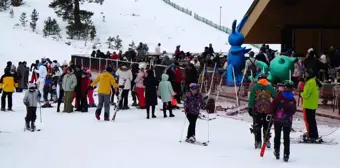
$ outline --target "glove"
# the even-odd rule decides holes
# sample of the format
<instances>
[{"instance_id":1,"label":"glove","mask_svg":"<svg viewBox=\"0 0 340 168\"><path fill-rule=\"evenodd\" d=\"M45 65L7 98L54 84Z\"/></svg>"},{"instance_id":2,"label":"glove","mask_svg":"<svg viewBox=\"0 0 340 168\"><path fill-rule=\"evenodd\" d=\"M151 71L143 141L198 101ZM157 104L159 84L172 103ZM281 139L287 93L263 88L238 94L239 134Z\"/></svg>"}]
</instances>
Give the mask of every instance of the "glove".
<instances>
[{"instance_id":1,"label":"glove","mask_svg":"<svg viewBox=\"0 0 340 168\"><path fill-rule=\"evenodd\" d=\"M38 97L40 100L41 96L41 93L39 91L38 93Z\"/></svg>"},{"instance_id":2,"label":"glove","mask_svg":"<svg viewBox=\"0 0 340 168\"><path fill-rule=\"evenodd\" d=\"M253 117L253 112L252 108L248 108L248 112L251 117Z\"/></svg>"},{"instance_id":3,"label":"glove","mask_svg":"<svg viewBox=\"0 0 340 168\"><path fill-rule=\"evenodd\" d=\"M24 105L27 106L30 104L28 102L24 102Z\"/></svg>"}]
</instances>

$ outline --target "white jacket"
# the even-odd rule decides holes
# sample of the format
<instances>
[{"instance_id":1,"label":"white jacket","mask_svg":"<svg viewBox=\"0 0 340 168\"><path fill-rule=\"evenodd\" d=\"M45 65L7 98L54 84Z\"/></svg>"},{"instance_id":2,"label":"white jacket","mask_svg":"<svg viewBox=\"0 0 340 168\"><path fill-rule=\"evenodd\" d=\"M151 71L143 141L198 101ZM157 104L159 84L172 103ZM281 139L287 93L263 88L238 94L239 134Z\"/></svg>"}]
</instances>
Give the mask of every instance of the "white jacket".
<instances>
[{"instance_id":1,"label":"white jacket","mask_svg":"<svg viewBox=\"0 0 340 168\"><path fill-rule=\"evenodd\" d=\"M160 46L156 46L155 51L155 53L161 55L161 51Z\"/></svg>"},{"instance_id":2,"label":"white jacket","mask_svg":"<svg viewBox=\"0 0 340 168\"><path fill-rule=\"evenodd\" d=\"M191 60L190 63L191 63L197 68L201 67L200 66L200 62L197 60L196 64L194 60Z\"/></svg>"},{"instance_id":3,"label":"white jacket","mask_svg":"<svg viewBox=\"0 0 340 168\"><path fill-rule=\"evenodd\" d=\"M118 82L119 86L124 85L124 90L128 90L131 89L131 82L133 78L131 70L125 70L125 71L120 69L116 71L116 75L119 77L119 81Z\"/></svg>"},{"instance_id":4,"label":"white jacket","mask_svg":"<svg viewBox=\"0 0 340 168\"><path fill-rule=\"evenodd\" d=\"M39 79L41 80L45 80L45 79L47 75L47 68L43 65L41 65L37 71L34 72L37 72L39 75Z\"/></svg>"}]
</instances>

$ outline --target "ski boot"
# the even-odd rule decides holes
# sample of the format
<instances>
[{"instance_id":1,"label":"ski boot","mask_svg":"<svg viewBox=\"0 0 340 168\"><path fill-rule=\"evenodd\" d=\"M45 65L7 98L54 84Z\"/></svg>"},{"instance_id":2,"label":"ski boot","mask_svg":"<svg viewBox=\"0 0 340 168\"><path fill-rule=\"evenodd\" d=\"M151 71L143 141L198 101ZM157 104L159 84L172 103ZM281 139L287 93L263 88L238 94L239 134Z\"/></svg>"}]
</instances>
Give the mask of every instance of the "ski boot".
<instances>
[{"instance_id":1,"label":"ski boot","mask_svg":"<svg viewBox=\"0 0 340 168\"><path fill-rule=\"evenodd\" d=\"M261 149L262 143L263 142L255 142L254 147L255 145L255 149Z\"/></svg>"},{"instance_id":2,"label":"ski boot","mask_svg":"<svg viewBox=\"0 0 340 168\"><path fill-rule=\"evenodd\" d=\"M171 112L169 116L170 117L175 117L175 115Z\"/></svg>"},{"instance_id":3,"label":"ski boot","mask_svg":"<svg viewBox=\"0 0 340 168\"><path fill-rule=\"evenodd\" d=\"M31 130L33 133L36 129L34 121L31 121Z\"/></svg>"},{"instance_id":4,"label":"ski boot","mask_svg":"<svg viewBox=\"0 0 340 168\"><path fill-rule=\"evenodd\" d=\"M275 149L273 153L274 153L274 155L278 161L280 158L280 150L279 149Z\"/></svg>"},{"instance_id":5,"label":"ski boot","mask_svg":"<svg viewBox=\"0 0 340 168\"><path fill-rule=\"evenodd\" d=\"M146 119L147 119L151 118L149 117L149 113L147 113L147 115Z\"/></svg>"},{"instance_id":6,"label":"ski boot","mask_svg":"<svg viewBox=\"0 0 340 168\"><path fill-rule=\"evenodd\" d=\"M2 109L0 110L5 112L7 110L4 108L0 108Z\"/></svg>"},{"instance_id":7,"label":"ski boot","mask_svg":"<svg viewBox=\"0 0 340 168\"><path fill-rule=\"evenodd\" d=\"M286 162L288 162L289 158L289 154L284 154L283 160Z\"/></svg>"},{"instance_id":8,"label":"ski boot","mask_svg":"<svg viewBox=\"0 0 340 168\"><path fill-rule=\"evenodd\" d=\"M12 108L8 108L7 111L13 111Z\"/></svg>"},{"instance_id":9,"label":"ski boot","mask_svg":"<svg viewBox=\"0 0 340 168\"><path fill-rule=\"evenodd\" d=\"M193 136L188 138L185 140L185 141L189 143L195 143L196 141L195 137Z\"/></svg>"},{"instance_id":10,"label":"ski boot","mask_svg":"<svg viewBox=\"0 0 340 168\"><path fill-rule=\"evenodd\" d=\"M29 122L30 121L26 121L25 124L25 130L29 130L30 131L31 130Z\"/></svg>"},{"instance_id":11,"label":"ski boot","mask_svg":"<svg viewBox=\"0 0 340 168\"><path fill-rule=\"evenodd\" d=\"M104 121L110 121L109 116L110 115L104 115Z\"/></svg>"},{"instance_id":12,"label":"ski boot","mask_svg":"<svg viewBox=\"0 0 340 168\"><path fill-rule=\"evenodd\" d=\"M96 119L99 120L100 120L100 115L97 111L95 114Z\"/></svg>"},{"instance_id":13,"label":"ski boot","mask_svg":"<svg viewBox=\"0 0 340 168\"><path fill-rule=\"evenodd\" d=\"M152 114L152 118L157 118L155 114Z\"/></svg>"}]
</instances>

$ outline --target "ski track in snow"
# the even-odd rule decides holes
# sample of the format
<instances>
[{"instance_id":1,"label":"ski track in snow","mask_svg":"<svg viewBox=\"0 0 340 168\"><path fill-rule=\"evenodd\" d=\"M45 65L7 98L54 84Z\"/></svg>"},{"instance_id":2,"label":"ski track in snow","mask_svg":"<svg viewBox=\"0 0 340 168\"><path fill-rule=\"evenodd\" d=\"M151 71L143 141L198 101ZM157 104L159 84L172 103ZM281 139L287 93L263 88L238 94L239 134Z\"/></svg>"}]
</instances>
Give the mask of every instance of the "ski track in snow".
<instances>
[{"instance_id":1,"label":"ski track in snow","mask_svg":"<svg viewBox=\"0 0 340 168\"><path fill-rule=\"evenodd\" d=\"M143 167L154 168L162 167L166 168L181 167L194 167L199 168L212 167L216 168L223 167L253 167L270 168L274 165L279 168L289 166L293 168L326 167L337 168L339 145L330 147L325 145L292 144L290 162L276 161L272 153L272 149L267 149L264 159L259 157L259 150L253 150L253 135L249 133L249 122L242 122L237 120L220 117L210 122L210 144L206 147L183 143L179 143L182 129L185 129L182 138L184 140L188 123L180 109L174 111L175 118L163 118L158 106L155 111L158 118L149 120L145 119L145 110L132 109L127 111L120 111L117 115L115 122L97 121L94 116L95 109L90 108L88 113L57 113L55 108L42 109L43 124L39 123L39 110L38 108L36 125L42 132L23 132L25 112L25 108L22 103L23 93L14 93L14 112L0 112L0 127L2 131L7 131L11 133L0 133L0 167L13 168L80 168L113 167ZM196 134L199 141L207 141L207 121L198 120ZM340 140L340 130L327 137ZM292 137L297 137L302 133L292 133ZM186 126L183 128L184 120Z\"/></svg>"}]
</instances>

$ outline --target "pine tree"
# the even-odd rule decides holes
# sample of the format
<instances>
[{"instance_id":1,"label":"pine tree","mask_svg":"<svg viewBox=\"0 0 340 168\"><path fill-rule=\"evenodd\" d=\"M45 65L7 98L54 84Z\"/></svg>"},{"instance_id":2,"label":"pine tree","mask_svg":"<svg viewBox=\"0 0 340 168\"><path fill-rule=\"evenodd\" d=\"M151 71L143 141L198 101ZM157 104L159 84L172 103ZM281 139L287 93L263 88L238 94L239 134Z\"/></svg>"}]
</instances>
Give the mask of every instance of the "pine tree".
<instances>
[{"instance_id":1,"label":"pine tree","mask_svg":"<svg viewBox=\"0 0 340 168\"><path fill-rule=\"evenodd\" d=\"M24 27L25 27L27 22L28 22L26 13L24 11L21 15L19 20L21 25Z\"/></svg>"},{"instance_id":2,"label":"pine tree","mask_svg":"<svg viewBox=\"0 0 340 168\"><path fill-rule=\"evenodd\" d=\"M13 9L11 9L9 13L11 18L14 18L14 14L15 16Z\"/></svg>"},{"instance_id":3,"label":"pine tree","mask_svg":"<svg viewBox=\"0 0 340 168\"><path fill-rule=\"evenodd\" d=\"M80 9L80 2L82 2L86 1L92 3L98 3L102 4L104 0L54 0L48 5L55 10L55 13L65 21L66 21L70 24L67 27L67 33L70 37L71 39L74 37L81 37L88 25L85 24L86 20L90 20L93 14L93 12L88 11Z\"/></svg>"},{"instance_id":4,"label":"pine tree","mask_svg":"<svg viewBox=\"0 0 340 168\"><path fill-rule=\"evenodd\" d=\"M16 7L20 6L24 4L23 0L11 0L11 4L15 7Z\"/></svg>"},{"instance_id":5,"label":"pine tree","mask_svg":"<svg viewBox=\"0 0 340 168\"><path fill-rule=\"evenodd\" d=\"M115 39L114 37L114 49L119 50L122 48L122 41L119 36L118 34Z\"/></svg>"},{"instance_id":6,"label":"pine tree","mask_svg":"<svg viewBox=\"0 0 340 168\"><path fill-rule=\"evenodd\" d=\"M130 45L129 43L129 48L133 49L134 51L136 49L135 42L133 40Z\"/></svg>"},{"instance_id":7,"label":"pine tree","mask_svg":"<svg viewBox=\"0 0 340 168\"><path fill-rule=\"evenodd\" d=\"M59 26L56 20L57 19L53 19L50 17L48 17L47 20L44 21L45 25L44 26L43 32L45 37L48 36L54 35L59 36L61 35L59 34L60 32L61 31Z\"/></svg>"},{"instance_id":8,"label":"pine tree","mask_svg":"<svg viewBox=\"0 0 340 168\"><path fill-rule=\"evenodd\" d=\"M0 11L6 11L10 6L10 1L8 0L0 0Z\"/></svg>"},{"instance_id":9,"label":"pine tree","mask_svg":"<svg viewBox=\"0 0 340 168\"><path fill-rule=\"evenodd\" d=\"M34 9L31 15L31 19L30 26L31 27L33 32L37 29L36 28L37 22L39 18L38 19L39 13L35 10L37 9Z\"/></svg>"},{"instance_id":10,"label":"pine tree","mask_svg":"<svg viewBox=\"0 0 340 168\"><path fill-rule=\"evenodd\" d=\"M92 42L96 36L96 32L97 34L95 26L92 26L91 29L90 34L90 38Z\"/></svg>"},{"instance_id":11,"label":"pine tree","mask_svg":"<svg viewBox=\"0 0 340 168\"><path fill-rule=\"evenodd\" d=\"M110 46L107 48L112 49L113 49L112 41L113 43L115 40L115 38L110 36L107 40L107 42L106 43Z\"/></svg>"}]
</instances>

